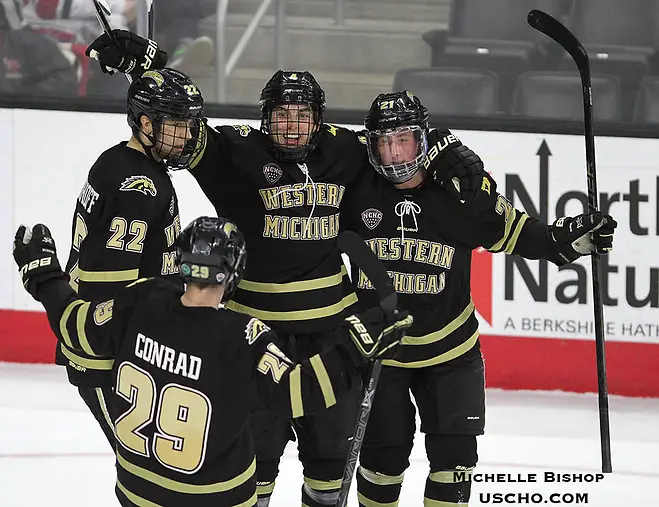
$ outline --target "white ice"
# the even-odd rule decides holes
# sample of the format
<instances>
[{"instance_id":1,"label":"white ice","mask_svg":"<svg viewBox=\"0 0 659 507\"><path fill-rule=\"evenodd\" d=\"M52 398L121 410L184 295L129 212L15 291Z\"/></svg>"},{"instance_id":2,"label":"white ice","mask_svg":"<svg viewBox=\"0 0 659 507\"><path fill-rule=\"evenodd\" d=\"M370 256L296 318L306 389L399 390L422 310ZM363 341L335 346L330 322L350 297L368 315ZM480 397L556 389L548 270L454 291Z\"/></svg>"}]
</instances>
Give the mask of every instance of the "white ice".
<instances>
[{"instance_id":1,"label":"white ice","mask_svg":"<svg viewBox=\"0 0 659 507\"><path fill-rule=\"evenodd\" d=\"M505 391L491 389L487 394L488 411L486 435L479 439L480 462L476 472L483 474L507 474L528 479L536 474L536 483L477 482L473 484L471 506L495 504L494 496L487 500L487 493L509 494L499 505L532 505L537 502L552 505L577 505L576 494L587 494L587 501L578 504L598 507L659 506L659 400L610 397L613 474L608 474L599 482L556 483L544 481L544 473L580 474L584 477L600 472L599 422L596 396L553 392ZM101 507L118 505L113 492L114 461L104 437L73 387L68 384L63 369L48 365L20 365L0 363L0 507ZM282 462L281 471L271 507L300 506L301 469L297 461L295 447L290 445ZM422 435L418 435L401 496L400 506L421 506L427 469ZM550 502L550 494L558 494L559 503ZM357 506L353 487L350 506Z\"/></svg>"}]
</instances>

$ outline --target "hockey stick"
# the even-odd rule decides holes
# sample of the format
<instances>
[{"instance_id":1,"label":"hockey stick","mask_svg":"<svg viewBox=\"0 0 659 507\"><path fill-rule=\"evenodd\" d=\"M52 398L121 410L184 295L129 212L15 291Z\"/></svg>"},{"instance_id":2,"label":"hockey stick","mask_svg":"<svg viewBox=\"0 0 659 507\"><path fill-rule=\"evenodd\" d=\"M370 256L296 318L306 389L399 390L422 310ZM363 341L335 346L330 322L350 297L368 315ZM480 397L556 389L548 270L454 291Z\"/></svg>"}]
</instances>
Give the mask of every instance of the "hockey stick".
<instances>
[{"instance_id":1,"label":"hockey stick","mask_svg":"<svg viewBox=\"0 0 659 507\"><path fill-rule=\"evenodd\" d=\"M587 168L588 208L591 213L598 210L598 201L593 124L593 115L592 92L589 57L583 46L573 34L562 24L557 20L544 12L537 10L531 10L528 15L528 22L530 26L542 32L562 46L571 56L578 68L582 84L585 130L585 147ZM609 415L603 319L603 307L601 295L600 275L601 267L598 255L591 255L592 276L597 369L602 471L609 474L612 470L610 440Z\"/></svg>"},{"instance_id":2,"label":"hockey stick","mask_svg":"<svg viewBox=\"0 0 659 507\"><path fill-rule=\"evenodd\" d=\"M155 9L154 0L145 0L147 11L147 35L148 39L154 39L155 23Z\"/></svg>"},{"instance_id":3,"label":"hockey stick","mask_svg":"<svg viewBox=\"0 0 659 507\"><path fill-rule=\"evenodd\" d=\"M380 305L385 314L393 314L397 306L397 294L383 264L364 242L362 238L352 231L346 231L339 236L338 241L339 249L349 257L351 262L361 270L367 276L380 299ZM345 507L358 458L363 442L382 366L381 360L375 360L372 366L368 383L365 389L352 437L349 452L344 469L343 478L336 507Z\"/></svg>"},{"instance_id":4,"label":"hockey stick","mask_svg":"<svg viewBox=\"0 0 659 507\"><path fill-rule=\"evenodd\" d=\"M113 15L109 7L109 6L105 0L93 0L96 13L96 18L106 34L109 37L112 44L116 49L121 50L120 45L106 17ZM132 84L132 77L128 74L124 74L128 82Z\"/></svg>"}]
</instances>

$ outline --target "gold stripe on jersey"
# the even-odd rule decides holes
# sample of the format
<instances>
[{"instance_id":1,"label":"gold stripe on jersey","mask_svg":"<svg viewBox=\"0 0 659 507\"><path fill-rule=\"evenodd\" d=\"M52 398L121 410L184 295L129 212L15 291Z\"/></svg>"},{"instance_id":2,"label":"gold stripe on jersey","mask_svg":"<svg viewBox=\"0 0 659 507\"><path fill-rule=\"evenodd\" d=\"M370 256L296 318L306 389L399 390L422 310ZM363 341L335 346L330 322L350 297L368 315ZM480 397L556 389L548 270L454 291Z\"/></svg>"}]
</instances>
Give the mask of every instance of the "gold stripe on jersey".
<instances>
[{"instance_id":1,"label":"gold stripe on jersey","mask_svg":"<svg viewBox=\"0 0 659 507\"><path fill-rule=\"evenodd\" d=\"M128 498L131 502L139 507L162 507L161 505L150 501L143 498L131 492L118 480L117 480L116 484L118 489ZM257 495L258 494L254 493L251 498L246 501L239 504L235 504L227 507L255 507L257 500Z\"/></svg>"},{"instance_id":2,"label":"gold stripe on jersey","mask_svg":"<svg viewBox=\"0 0 659 507\"><path fill-rule=\"evenodd\" d=\"M204 132L200 132L199 137L197 143L202 142L203 145L192 159L190 163L190 170L193 170L203 158L207 146L208 138L208 133L207 131L208 127L205 122L202 122L201 128Z\"/></svg>"},{"instance_id":3,"label":"gold stripe on jersey","mask_svg":"<svg viewBox=\"0 0 659 507\"><path fill-rule=\"evenodd\" d=\"M359 505L363 507L398 507L400 501L396 500L395 502L382 503L371 500L366 497L361 493L358 492L358 497Z\"/></svg>"},{"instance_id":4,"label":"gold stripe on jersey","mask_svg":"<svg viewBox=\"0 0 659 507\"><path fill-rule=\"evenodd\" d=\"M133 281L139 278L139 269L122 270L114 271L86 271L79 268L78 271L78 277L80 282L124 282Z\"/></svg>"},{"instance_id":5,"label":"gold stripe on jersey","mask_svg":"<svg viewBox=\"0 0 659 507\"><path fill-rule=\"evenodd\" d=\"M94 370L112 370L114 362L114 359L98 359L82 357L63 345L60 349L64 356L71 361L76 364L83 367Z\"/></svg>"},{"instance_id":6,"label":"gold stripe on jersey","mask_svg":"<svg viewBox=\"0 0 659 507\"><path fill-rule=\"evenodd\" d=\"M96 356L89 342L85 331L85 327L91 303L90 302L86 302L78 307L76 322L77 336L81 349L87 354L91 356Z\"/></svg>"},{"instance_id":7,"label":"gold stripe on jersey","mask_svg":"<svg viewBox=\"0 0 659 507\"><path fill-rule=\"evenodd\" d=\"M242 280L239 285L240 289L252 292L271 293L298 292L327 288L341 284L345 275L347 275L347 270L344 264L339 273L324 277L308 280L284 283L273 283L255 282L246 280Z\"/></svg>"},{"instance_id":8,"label":"gold stripe on jersey","mask_svg":"<svg viewBox=\"0 0 659 507\"><path fill-rule=\"evenodd\" d=\"M305 476L303 479L305 484L312 489L319 491L329 491L341 488L342 479L331 480L327 481L318 480L309 478Z\"/></svg>"},{"instance_id":9,"label":"gold stripe on jersey","mask_svg":"<svg viewBox=\"0 0 659 507\"><path fill-rule=\"evenodd\" d=\"M525 223L529 217L526 213L521 214L521 215L513 233L504 250L504 252L508 254L512 254L516 246L520 234L523 227Z\"/></svg>"},{"instance_id":10,"label":"gold stripe on jersey","mask_svg":"<svg viewBox=\"0 0 659 507\"><path fill-rule=\"evenodd\" d=\"M74 348L68 329L68 321L76 307L82 305L85 301L77 299L73 301L67 306L62 315L60 319L59 326L61 336L65 344L70 348Z\"/></svg>"},{"instance_id":11,"label":"gold stripe on jersey","mask_svg":"<svg viewBox=\"0 0 659 507\"><path fill-rule=\"evenodd\" d=\"M301 384L301 366L297 365L291 372L289 375L289 386L291 407L292 417L294 418L303 416L304 413Z\"/></svg>"},{"instance_id":12,"label":"gold stripe on jersey","mask_svg":"<svg viewBox=\"0 0 659 507\"><path fill-rule=\"evenodd\" d=\"M496 243L492 246L488 248L488 251L495 253L503 251L508 254L512 253L515 247L523 226L529 217L526 213L518 211L514 208L510 207L510 212L506 214L506 219L503 237Z\"/></svg>"},{"instance_id":13,"label":"gold stripe on jersey","mask_svg":"<svg viewBox=\"0 0 659 507\"><path fill-rule=\"evenodd\" d=\"M95 391L99 404L105 420L107 424L111 429L116 439L116 433L114 424L111 418L107 409L107 405L105 397L102 389L97 387Z\"/></svg>"},{"instance_id":14,"label":"gold stripe on jersey","mask_svg":"<svg viewBox=\"0 0 659 507\"><path fill-rule=\"evenodd\" d=\"M337 303L327 306L305 310L289 311L266 311L243 305L234 301L230 301L226 304L226 308L258 318L265 321L298 321L316 319L337 315L350 306L358 301L356 293L351 293Z\"/></svg>"},{"instance_id":15,"label":"gold stripe on jersey","mask_svg":"<svg viewBox=\"0 0 659 507\"><path fill-rule=\"evenodd\" d=\"M328 408L336 403L336 398L331 381L324 364L318 353L309 359L311 365L313 369L322 392L326 408Z\"/></svg>"},{"instance_id":16,"label":"gold stripe on jersey","mask_svg":"<svg viewBox=\"0 0 659 507\"><path fill-rule=\"evenodd\" d=\"M117 462L120 467L132 475L171 491L186 494L210 494L226 492L240 486L254 476L256 469L256 459L254 459L246 470L232 479L204 485L189 484L164 477L144 468L138 466L128 461L117 450Z\"/></svg>"},{"instance_id":17,"label":"gold stripe on jersey","mask_svg":"<svg viewBox=\"0 0 659 507\"><path fill-rule=\"evenodd\" d=\"M468 339L452 349L427 360L407 362L402 362L388 359L381 361L383 365L407 368L421 368L431 366L449 361L465 353L473 347L478 339L479 333L477 329Z\"/></svg>"},{"instance_id":18,"label":"gold stripe on jersey","mask_svg":"<svg viewBox=\"0 0 659 507\"><path fill-rule=\"evenodd\" d=\"M119 490L125 495L128 500L139 507L162 507L160 505L145 499L131 492L117 479L116 485Z\"/></svg>"},{"instance_id":19,"label":"gold stripe on jersey","mask_svg":"<svg viewBox=\"0 0 659 507\"><path fill-rule=\"evenodd\" d=\"M473 313L474 311L474 306L473 301L470 301L469 305L461 312L462 313L447 325L441 329L432 333L418 337L406 335L402 341L402 345L425 345L439 341L452 333L466 322Z\"/></svg>"}]
</instances>

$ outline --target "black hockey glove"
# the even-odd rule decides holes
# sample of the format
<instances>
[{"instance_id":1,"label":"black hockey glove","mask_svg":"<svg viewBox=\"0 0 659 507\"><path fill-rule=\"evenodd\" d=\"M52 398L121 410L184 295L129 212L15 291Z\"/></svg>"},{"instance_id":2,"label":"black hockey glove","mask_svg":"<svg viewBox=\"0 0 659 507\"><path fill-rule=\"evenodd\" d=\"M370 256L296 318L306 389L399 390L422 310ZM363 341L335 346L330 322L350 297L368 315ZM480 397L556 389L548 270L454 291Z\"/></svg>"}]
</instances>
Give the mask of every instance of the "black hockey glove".
<instances>
[{"instance_id":1,"label":"black hockey glove","mask_svg":"<svg viewBox=\"0 0 659 507\"><path fill-rule=\"evenodd\" d=\"M344 318L343 326L347 328L351 341L345 345L354 364L358 367L373 359L386 359L394 356L399 345L407 330L413 324L413 318L409 313L396 310L393 315L385 315L380 307L374 307L364 312Z\"/></svg>"},{"instance_id":2,"label":"black hockey glove","mask_svg":"<svg viewBox=\"0 0 659 507\"><path fill-rule=\"evenodd\" d=\"M558 255L563 264L569 263L584 255L597 254L605 254L612 250L614 231L618 223L609 215L604 215L598 212L575 216L559 218L549 227L551 238L555 243Z\"/></svg>"},{"instance_id":3,"label":"black hockey glove","mask_svg":"<svg viewBox=\"0 0 659 507\"><path fill-rule=\"evenodd\" d=\"M124 30L115 29L111 31L116 37L119 47L117 47L108 35L104 33L93 41L86 50L86 55L98 61L104 73L113 74L117 71L127 74L141 75L145 71L153 69L161 69L166 65L168 57L166 52L161 50L155 41L143 38L131 32Z\"/></svg>"},{"instance_id":4,"label":"black hockey glove","mask_svg":"<svg viewBox=\"0 0 659 507\"><path fill-rule=\"evenodd\" d=\"M459 145L450 147L437 158L431 162L431 168L434 169L433 175L435 182L439 184L451 195L460 202L470 206L475 198L477 192L480 188L484 172L484 165L480 157L465 145Z\"/></svg>"},{"instance_id":5,"label":"black hockey glove","mask_svg":"<svg viewBox=\"0 0 659 507\"><path fill-rule=\"evenodd\" d=\"M23 284L27 291L36 299L39 285L48 280L55 278L63 278L67 276L61 269L57 257L55 243L49 230L44 224L36 224L31 230L22 224L17 230L13 245L13 255L21 276Z\"/></svg>"}]
</instances>

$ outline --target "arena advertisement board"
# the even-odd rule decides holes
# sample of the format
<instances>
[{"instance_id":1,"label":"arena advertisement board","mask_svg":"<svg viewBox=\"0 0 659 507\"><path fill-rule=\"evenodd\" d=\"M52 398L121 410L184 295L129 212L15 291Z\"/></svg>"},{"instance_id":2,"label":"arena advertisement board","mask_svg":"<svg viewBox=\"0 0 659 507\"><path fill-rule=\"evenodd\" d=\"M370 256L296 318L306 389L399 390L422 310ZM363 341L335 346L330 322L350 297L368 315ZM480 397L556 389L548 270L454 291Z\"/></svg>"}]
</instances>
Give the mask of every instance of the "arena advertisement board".
<instances>
[{"instance_id":1,"label":"arena advertisement board","mask_svg":"<svg viewBox=\"0 0 659 507\"><path fill-rule=\"evenodd\" d=\"M103 151L130 135L124 115L51 111L5 110L0 113L3 154L2 214L0 232L8 248L0 249L0 273L6 281L0 291L0 361L52 362L54 339L39 305L21 288L8 245L17 224L46 221L57 240L62 264L70 248L70 223L77 195L92 164ZM591 277L589 258L561 268L545 261L527 260L479 250L473 253L472 294L479 316L489 386L494 387L591 391L596 389ZM610 389L612 393L659 397L659 379L653 374L659 364L659 258L655 253L659 244L659 140L603 137L596 139L600 208L618 220L614 252L602 261L602 282ZM473 131L455 131L463 142L480 154L502 193L516 206L550 223L558 217L581 213L586 205L586 186L584 140L582 136ZM179 196L182 225L200 215L215 212L188 172L181 171L171 174ZM210 119L209 124L246 124L258 128L258 120Z\"/></svg>"}]
</instances>

